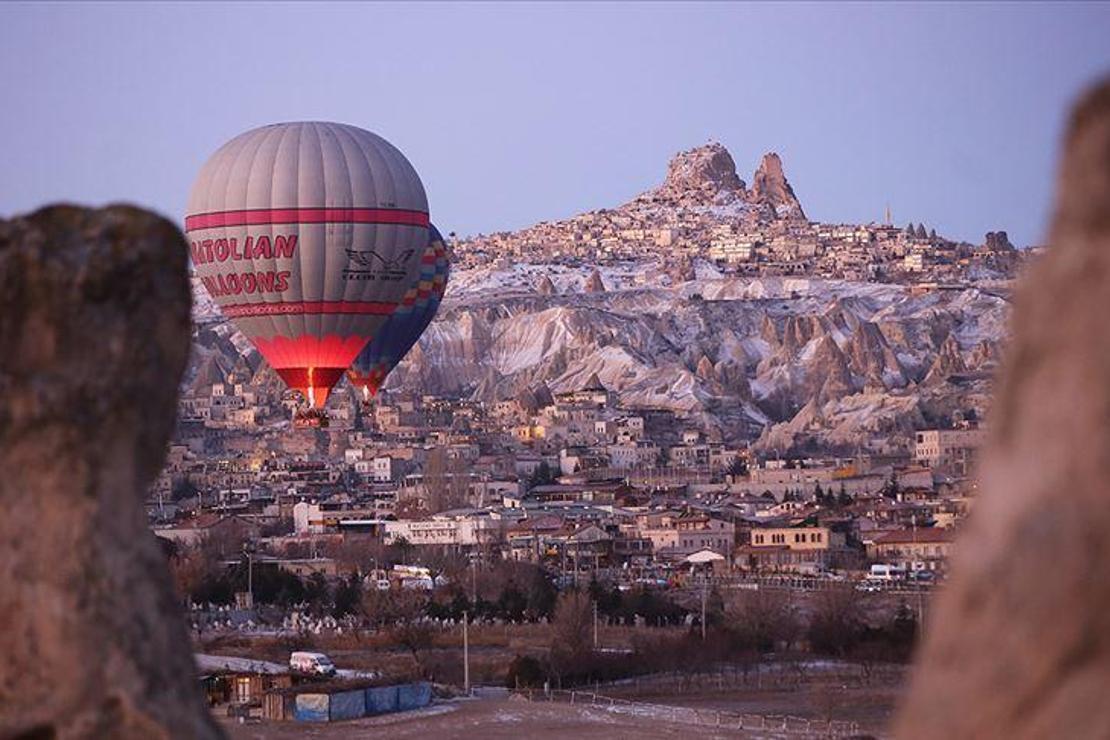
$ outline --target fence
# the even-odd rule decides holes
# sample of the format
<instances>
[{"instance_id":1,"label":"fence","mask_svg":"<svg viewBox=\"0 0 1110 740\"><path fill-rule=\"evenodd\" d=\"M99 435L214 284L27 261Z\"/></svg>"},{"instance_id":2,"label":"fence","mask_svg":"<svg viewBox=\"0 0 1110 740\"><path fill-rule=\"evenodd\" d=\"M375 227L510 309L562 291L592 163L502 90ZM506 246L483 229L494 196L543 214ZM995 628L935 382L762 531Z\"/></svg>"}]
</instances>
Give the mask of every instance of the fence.
<instances>
[{"instance_id":1,"label":"fence","mask_svg":"<svg viewBox=\"0 0 1110 740\"><path fill-rule=\"evenodd\" d=\"M864 665L826 661L790 661L769 664L753 663L747 669L733 665L723 665L715 669L692 672L673 671L647 674L600 683L593 688L612 688L635 692L643 690L656 692L664 690L674 693L732 688L777 689L796 689L819 682L858 688L874 685L889 685L904 681L906 666L882 663Z\"/></svg>"},{"instance_id":2,"label":"fence","mask_svg":"<svg viewBox=\"0 0 1110 740\"><path fill-rule=\"evenodd\" d=\"M849 737L860 734L858 723L838 720L817 720L787 715L765 715L730 712L725 710L701 709L647 703L603 695L588 691L570 690L551 690L546 693L529 690L517 693L531 701L565 701L571 704L584 705L635 716L722 729L775 732L793 736L834 738Z\"/></svg>"},{"instance_id":3,"label":"fence","mask_svg":"<svg viewBox=\"0 0 1110 740\"><path fill-rule=\"evenodd\" d=\"M331 722L400 711L407 711L424 707L430 704L432 699L431 684L426 682L366 688L343 691L319 692L306 691L293 693L292 717L299 722ZM273 708L266 715L277 720L287 717L286 709L278 706L275 699Z\"/></svg>"}]
</instances>

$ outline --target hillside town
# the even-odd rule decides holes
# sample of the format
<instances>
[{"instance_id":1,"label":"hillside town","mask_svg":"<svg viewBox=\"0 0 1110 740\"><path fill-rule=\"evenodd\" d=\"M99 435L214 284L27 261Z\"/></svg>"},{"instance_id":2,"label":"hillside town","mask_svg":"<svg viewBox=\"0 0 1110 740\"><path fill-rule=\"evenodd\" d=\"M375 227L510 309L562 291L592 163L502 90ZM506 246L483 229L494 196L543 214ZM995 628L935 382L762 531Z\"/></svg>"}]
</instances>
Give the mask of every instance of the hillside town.
<instances>
[{"instance_id":1,"label":"hillside town","mask_svg":"<svg viewBox=\"0 0 1110 740\"><path fill-rule=\"evenodd\" d=\"M926 583L943 576L949 543L974 499L968 472L984 431L971 421L950 429L920 429L912 449L900 455L861 454L850 458L770 457L712 439L665 409L622 409L596 377L575 391L554 394L541 387L521 398L490 405L427 396L352 403L350 416L333 409L327 429L290 429L283 399L251 392L233 376L205 387L208 395L186 395L166 467L149 495L148 512L157 536L188 547L227 527L238 531L270 565L302 575L369 575L370 563L340 563L334 555L353 541L375 552L396 544L417 563L433 551L479 562L504 560L534 562L562 580L599 576L628 584L643 578L668 579L708 562L715 573L743 576L792 574L814 578L864 578L873 563L893 565L907 578Z\"/></svg>"},{"instance_id":2,"label":"hillside town","mask_svg":"<svg viewBox=\"0 0 1110 740\"><path fill-rule=\"evenodd\" d=\"M945 580L953 542L975 500L974 466L1008 315L1010 283L1026 258L998 231L977 246L946 240L921 224L830 225L808 221L776 155L766 155L749 188L738 176L729 152L715 143L675 156L663 185L625 205L511 233L452 240L452 273L442 308L418 344L373 398L343 380L310 422L298 412L305 400L288 388L193 278L193 353L181 387L168 460L145 500L149 524L163 545L209 678L211 699L271 719L301 718L303 694L314 685L281 665L287 647L337 650L347 635L381 635L412 652L408 663L387 650L341 652L345 687L372 680L468 683L454 659L433 657L458 624L514 625L490 657L485 680L518 688L581 683L676 668L684 662L660 656L696 651L698 666L712 667L719 649L734 657L798 650L860 661L904 661L934 589ZM527 649L514 647L533 628L559 630L592 610L594 642L565 654L545 637ZM605 628L623 644L614 663L596 648ZM647 649L635 642L654 627L671 648ZM329 669L336 669L323 653L293 652ZM828 620L851 623L829 632Z\"/></svg>"},{"instance_id":3,"label":"hillside town","mask_svg":"<svg viewBox=\"0 0 1110 740\"><path fill-rule=\"evenodd\" d=\"M676 155L671 161L664 184L617 208L592 211L561 222L543 222L518 232L502 232L456 241L455 258L461 268L524 262L563 262L594 265L638 259L662 253L688 269L693 259L707 259L730 273L761 276L808 275L864 281L957 283L970 280L1005 279L1012 277L1022 258L1004 231L990 232L979 245L945 239L923 223L894 226L888 205L882 223L833 224L808 221L784 173L780 156L768 152L755 172L751 189L737 175L731 154L716 141Z\"/></svg>"},{"instance_id":4,"label":"hillside town","mask_svg":"<svg viewBox=\"0 0 1110 740\"><path fill-rule=\"evenodd\" d=\"M212 306L195 280L195 359L180 398L177 426L166 466L149 493L148 514L157 536L188 549L225 530L232 530L259 566L334 579L355 575L375 584L428 579L411 568L448 555L466 563L525 562L539 566L557 584L602 578L615 584L671 583L700 568L727 578L783 577L853 580L878 588L896 582L924 588L943 577L950 544L974 498L972 462L985 433L979 423L999 340L994 335L967 351L967 332L953 319L912 357L885 320L851 338L825 315L803 328L800 315L768 314L738 354L765 353L744 359L734 373L757 372L747 389L727 390L728 368L701 355L683 361L722 394L737 393L747 416L713 418L681 400L698 391L678 391L661 404L605 385L614 368L603 360L598 371L555 375L538 364L526 380L493 392L436 392L435 383L396 382L371 401L344 387L329 400L325 426L304 428L290 421L299 402ZM496 263L543 262L552 269L523 288L544 300L560 300L550 277L569 264L594 270L581 289L587 295L623 289L610 271L606 288L597 267L621 265L658 249L687 265L671 282L694 285L693 265L715 265L714 281L801 274L838 286L902 280L900 302L922 294L934 322L937 304L927 296L944 282L969 280L995 311L1020 260L1004 231L992 233L977 247L944 239L922 225L828 225L808 221L775 153L764 157L750 188L738 177L729 151L715 142L674 156L663 185L620 207L524 230L454 242L456 306L500 300L496 291L468 299L472 274L496 275ZM900 410L848 410L866 421L901 414L842 445L801 432L857 401L876 399ZM795 393L788 404L769 390L779 364L798 366L777 394ZM779 285L779 295L796 299L806 282ZM353 549L378 555L371 560L340 556ZM623 288L635 295L643 281L631 281ZM410 379L408 361L396 373Z\"/></svg>"}]
</instances>

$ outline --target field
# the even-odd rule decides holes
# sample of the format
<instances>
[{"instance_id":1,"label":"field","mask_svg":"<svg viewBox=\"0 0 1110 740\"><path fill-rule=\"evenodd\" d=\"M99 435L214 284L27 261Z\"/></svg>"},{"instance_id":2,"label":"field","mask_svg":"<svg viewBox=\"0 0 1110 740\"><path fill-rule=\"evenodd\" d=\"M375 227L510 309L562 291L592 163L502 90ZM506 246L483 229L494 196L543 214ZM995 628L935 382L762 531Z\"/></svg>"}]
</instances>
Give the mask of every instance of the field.
<instances>
[{"instance_id":1,"label":"field","mask_svg":"<svg viewBox=\"0 0 1110 740\"><path fill-rule=\"evenodd\" d=\"M379 735L394 738L548 738L573 737L582 739L630 737L647 738L674 738L684 736L711 737L736 737L736 733L726 734L698 730L682 723L661 722L655 718L620 715L601 709L558 703L534 703L504 699L488 699L437 705L426 711L326 725L308 725L297 723L274 723L247 725L224 724L232 740L299 740L310 738L325 740L341 740Z\"/></svg>"},{"instance_id":2,"label":"field","mask_svg":"<svg viewBox=\"0 0 1110 740\"><path fill-rule=\"evenodd\" d=\"M569 703L567 692L554 702L511 699L494 691L483 692L485 698L442 701L423 711L319 726L288 722L226 724L230 735L241 740L361 737L388 727L388 737L675 737L775 737L765 732L741 732L713 727L713 718L719 711L726 725L738 715L789 716L801 721L854 723L861 735L885 736L905 680L905 668L894 664L820 660L804 655L782 655L745 666L728 664L676 673L632 678L577 689L634 704L613 708ZM284 662L292 649L315 649L329 653L340 668L379 671L398 676L428 675L439 684L462 684L461 632L458 628L441 630L417 655L395 644L387 635L370 633L292 637L222 635L200 641L198 651ZM542 655L551 642L548 625L479 625L470 629L471 678L476 686L504 687L506 666L518 654ZM600 627L598 644L611 651L628 650L637 634L682 635L685 628ZM708 719L695 724L673 708L695 709Z\"/></svg>"},{"instance_id":3,"label":"field","mask_svg":"<svg viewBox=\"0 0 1110 740\"><path fill-rule=\"evenodd\" d=\"M449 701L422 711L323 725L311 725L290 722L276 723L233 724L225 719L224 726L232 740L342 740L381 734L393 738L579 738L667 738L686 737L709 738L776 738L784 735L773 730L739 730L673 721L669 712L658 707L624 710L561 702L529 701L505 698ZM707 692L674 697L657 697L653 700L679 706L819 717L824 700L817 691L772 691L758 693ZM895 694L889 690L868 690L839 696L848 705L841 708L854 714L862 736L884 737Z\"/></svg>"}]
</instances>

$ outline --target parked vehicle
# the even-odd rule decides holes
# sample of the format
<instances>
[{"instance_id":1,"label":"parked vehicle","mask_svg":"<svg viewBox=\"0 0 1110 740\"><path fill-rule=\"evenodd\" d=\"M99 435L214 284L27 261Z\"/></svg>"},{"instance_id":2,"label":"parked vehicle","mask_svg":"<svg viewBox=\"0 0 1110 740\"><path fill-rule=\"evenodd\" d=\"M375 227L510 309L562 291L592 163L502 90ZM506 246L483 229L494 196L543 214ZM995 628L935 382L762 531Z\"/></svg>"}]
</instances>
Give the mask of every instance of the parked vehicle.
<instances>
[{"instance_id":1,"label":"parked vehicle","mask_svg":"<svg viewBox=\"0 0 1110 740\"><path fill-rule=\"evenodd\" d=\"M886 564L872 564L866 579L873 581L891 581L904 579L906 574L904 569L896 565Z\"/></svg>"},{"instance_id":2,"label":"parked vehicle","mask_svg":"<svg viewBox=\"0 0 1110 740\"><path fill-rule=\"evenodd\" d=\"M336 668L329 657L323 653L305 652L292 652L289 662L291 672L300 674L311 675L334 676L336 672Z\"/></svg>"}]
</instances>

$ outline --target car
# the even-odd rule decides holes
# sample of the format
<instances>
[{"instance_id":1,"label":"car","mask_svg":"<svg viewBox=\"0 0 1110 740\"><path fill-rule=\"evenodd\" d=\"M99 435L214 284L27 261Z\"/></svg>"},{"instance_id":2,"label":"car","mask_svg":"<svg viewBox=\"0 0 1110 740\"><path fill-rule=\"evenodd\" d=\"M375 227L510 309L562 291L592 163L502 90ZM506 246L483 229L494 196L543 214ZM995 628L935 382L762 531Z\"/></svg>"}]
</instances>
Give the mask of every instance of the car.
<instances>
[{"instance_id":1,"label":"car","mask_svg":"<svg viewBox=\"0 0 1110 740\"><path fill-rule=\"evenodd\" d=\"M328 656L322 653L306 652L293 652L290 656L289 665L292 673L305 675L332 676L336 675L336 667Z\"/></svg>"}]
</instances>

